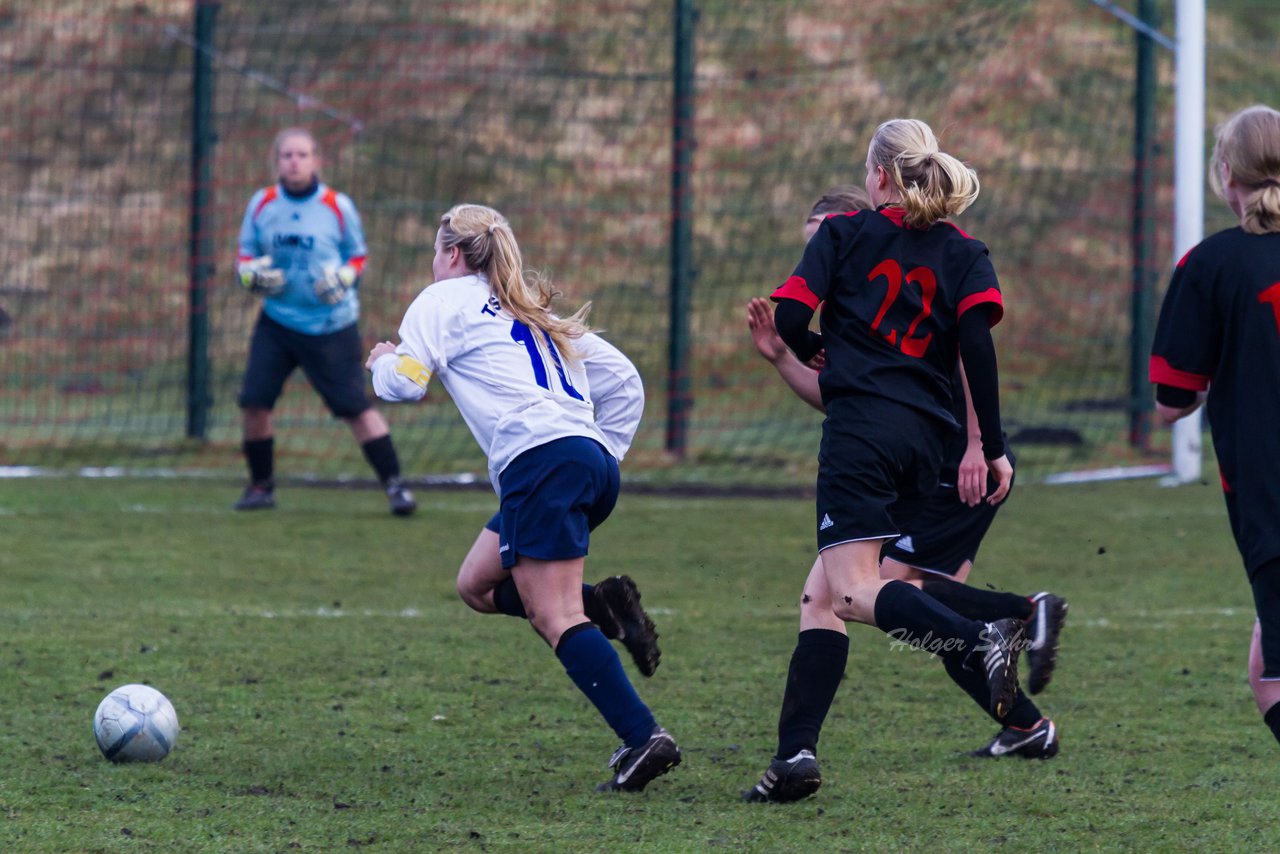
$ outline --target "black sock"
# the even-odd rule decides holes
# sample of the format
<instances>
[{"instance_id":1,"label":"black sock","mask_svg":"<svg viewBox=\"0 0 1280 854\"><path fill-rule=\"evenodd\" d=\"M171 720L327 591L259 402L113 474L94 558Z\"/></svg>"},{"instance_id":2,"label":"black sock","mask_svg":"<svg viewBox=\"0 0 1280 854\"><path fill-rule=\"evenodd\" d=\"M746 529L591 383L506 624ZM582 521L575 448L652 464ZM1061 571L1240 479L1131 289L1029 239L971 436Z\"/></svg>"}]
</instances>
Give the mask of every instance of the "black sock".
<instances>
[{"instance_id":1,"label":"black sock","mask_svg":"<svg viewBox=\"0 0 1280 854\"><path fill-rule=\"evenodd\" d=\"M1280 741L1280 701L1270 707L1264 714L1264 720L1271 730L1278 741Z\"/></svg>"},{"instance_id":2,"label":"black sock","mask_svg":"<svg viewBox=\"0 0 1280 854\"><path fill-rule=\"evenodd\" d=\"M991 621L1010 617L1025 620L1031 616L1033 608L1027 597L1012 593L985 589L941 577L927 576L923 582L923 591L962 616L985 621Z\"/></svg>"},{"instance_id":3,"label":"black sock","mask_svg":"<svg viewBox=\"0 0 1280 854\"><path fill-rule=\"evenodd\" d=\"M527 618L527 614L513 578L509 575L501 581L493 591L493 597L495 606L500 613L519 618Z\"/></svg>"},{"instance_id":4,"label":"black sock","mask_svg":"<svg viewBox=\"0 0 1280 854\"><path fill-rule=\"evenodd\" d=\"M970 696L986 714L1002 726L1012 726L1024 729L1032 728L1042 718L1042 713L1035 704L1019 689L1008 713L1004 719L996 719L990 712L990 695L984 672L964 668L963 658L953 657L944 660L944 666L950 678Z\"/></svg>"},{"instance_id":5,"label":"black sock","mask_svg":"<svg viewBox=\"0 0 1280 854\"><path fill-rule=\"evenodd\" d=\"M493 593L494 604L499 612L506 615L523 619L527 619L527 613L513 578L509 575L498 584ZM592 586L584 583L582 589L584 609L591 596ZM588 614L589 620L592 615ZM606 637L610 636L606 632Z\"/></svg>"},{"instance_id":6,"label":"black sock","mask_svg":"<svg viewBox=\"0 0 1280 854\"><path fill-rule=\"evenodd\" d=\"M385 484L389 479L400 475L400 464L391 438L389 434L364 443L361 447L365 457L376 473L380 481Z\"/></svg>"},{"instance_id":7,"label":"black sock","mask_svg":"<svg viewBox=\"0 0 1280 854\"><path fill-rule=\"evenodd\" d=\"M882 586L874 604L875 626L901 643L907 643L939 655L947 660L956 658L962 661L976 646L985 625L961 616L909 583L894 580Z\"/></svg>"},{"instance_id":8,"label":"black sock","mask_svg":"<svg viewBox=\"0 0 1280 854\"><path fill-rule=\"evenodd\" d=\"M244 440L242 447L249 470L251 482L257 484L269 483L273 477L273 458L274 440L272 436L264 439Z\"/></svg>"},{"instance_id":9,"label":"black sock","mask_svg":"<svg viewBox=\"0 0 1280 854\"><path fill-rule=\"evenodd\" d=\"M815 752L821 728L845 671L849 645L848 636L840 632L823 629L813 629L800 632L790 663L779 722L779 742L777 758L788 759L804 748Z\"/></svg>"}]
</instances>

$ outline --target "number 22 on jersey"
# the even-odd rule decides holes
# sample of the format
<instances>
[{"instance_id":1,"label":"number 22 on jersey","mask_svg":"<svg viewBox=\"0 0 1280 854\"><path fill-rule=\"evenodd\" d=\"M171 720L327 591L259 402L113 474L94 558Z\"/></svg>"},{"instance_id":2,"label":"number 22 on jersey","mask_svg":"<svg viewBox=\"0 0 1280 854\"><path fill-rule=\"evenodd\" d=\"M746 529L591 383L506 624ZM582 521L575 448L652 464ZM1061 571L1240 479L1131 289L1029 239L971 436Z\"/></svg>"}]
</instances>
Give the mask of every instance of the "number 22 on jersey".
<instances>
[{"instance_id":1,"label":"number 22 on jersey","mask_svg":"<svg viewBox=\"0 0 1280 854\"><path fill-rule=\"evenodd\" d=\"M916 336L917 328L931 315L931 305L937 290L936 276L931 269L917 266L905 274L896 260L890 259L879 263L868 275L868 281L873 282L883 277L887 284L885 296L870 328L890 344L898 347L904 354L918 358L924 355L932 338L932 333ZM892 328L886 332L880 328L890 307L899 297L904 281L920 288L921 309L898 340L898 330Z\"/></svg>"}]
</instances>

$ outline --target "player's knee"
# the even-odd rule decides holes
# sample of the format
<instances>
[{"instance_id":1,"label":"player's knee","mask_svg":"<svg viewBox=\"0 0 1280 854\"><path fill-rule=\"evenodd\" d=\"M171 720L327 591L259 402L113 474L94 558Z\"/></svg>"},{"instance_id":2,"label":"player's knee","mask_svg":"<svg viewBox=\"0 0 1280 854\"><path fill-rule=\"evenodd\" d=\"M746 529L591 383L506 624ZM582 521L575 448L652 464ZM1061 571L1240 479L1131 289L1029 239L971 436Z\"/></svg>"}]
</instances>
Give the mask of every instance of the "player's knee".
<instances>
[{"instance_id":1,"label":"player's knee","mask_svg":"<svg viewBox=\"0 0 1280 854\"><path fill-rule=\"evenodd\" d=\"M465 563L460 569L456 582L456 590L462 601L471 609L481 613L491 613L496 610L491 603L490 598L492 587L486 584L481 584L477 582L475 573L469 571L469 565Z\"/></svg>"}]
</instances>

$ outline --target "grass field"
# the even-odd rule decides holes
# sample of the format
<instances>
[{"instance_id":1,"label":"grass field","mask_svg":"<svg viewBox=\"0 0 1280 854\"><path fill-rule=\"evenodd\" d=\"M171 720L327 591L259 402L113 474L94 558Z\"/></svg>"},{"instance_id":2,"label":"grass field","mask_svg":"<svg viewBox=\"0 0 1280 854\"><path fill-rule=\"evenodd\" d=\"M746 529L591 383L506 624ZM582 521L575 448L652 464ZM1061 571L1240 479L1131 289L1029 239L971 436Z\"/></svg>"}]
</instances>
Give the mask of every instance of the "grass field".
<instances>
[{"instance_id":1,"label":"grass field","mask_svg":"<svg viewBox=\"0 0 1280 854\"><path fill-rule=\"evenodd\" d=\"M20 852L377 850L664 851L1045 850L1241 851L1274 848L1280 815L1275 796L1277 746L1254 710L1244 672L1252 606L1215 484L1162 490L1152 480L1070 487L1022 486L995 524L972 580L1026 593L1052 588L1072 601L1059 671L1040 703L1062 728L1062 754L1051 762L967 759L996 729L924 654L892 650L879 632L855 626L847 676L820 744L825 784L814 798L795 805L745 805L736 800L771 756L783 675L796 632L795 601L813 552L809 501L627 495L594 540L588 576L625 572L637 578L662 634L663 666L638 689L684 748L684 764L637 796L595 795L616 742L541 642L520 620L472 615L453 594L454 568L496 503L488 492L425 492L416 518L393 519L374 490L281 489L277 512L243 517L228 510L239 489L231 481L0 480L0 692L5 708L0 779L0 850ZM174 753L158 765L111 765L99 755L89 728L94 707L110 688L133 680L154 684L173 700L184 728Z\"/></svg>"}]
</instances>

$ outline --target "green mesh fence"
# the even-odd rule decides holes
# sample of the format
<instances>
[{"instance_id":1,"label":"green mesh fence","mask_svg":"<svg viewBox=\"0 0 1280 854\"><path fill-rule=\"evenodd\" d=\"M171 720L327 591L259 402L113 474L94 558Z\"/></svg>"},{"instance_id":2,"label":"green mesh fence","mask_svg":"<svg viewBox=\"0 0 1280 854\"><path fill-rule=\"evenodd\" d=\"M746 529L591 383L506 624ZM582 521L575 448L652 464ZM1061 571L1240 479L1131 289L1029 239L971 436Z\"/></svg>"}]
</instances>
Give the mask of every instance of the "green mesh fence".
<instances>
[{"instance_id":1,"label":"green mesh fence","mask_svg":"<svg viewBox=\"0 0 1280 854\"><path fill-rule=\"evenodd\" d=\"M320 140L326 181L351 196L361 211L370 248L361 326L367 343L393 336L403 309L428 280L438 215L459 200L492 204L510 217L529 265L551 275L568 309L592 299L592 322L641 366L649 396L644 425L624 469L632 481L744 487L811 483L820 419L790 394L749 344L743 304L784 281L802 250L801 225L811 203L831 184L861 181L866 141L879 120L902 114L925 118L982 177L982 197L958 224L989 244L1006 293L1006 320L998 327L1005 419L1026 473L1165 459L1167 438L1158 430L1140 450L1128 442L1135 37L1127 25L1086 0L955 2L820 0L705 0L697 4L690 389L693 400L683 454L666 449L673 44L673 4L633 0L474 0L470 3L284 0L216 3L214 42L205 47L215 69L212 231L216 269L208 296L211 407L203 440L187 433L192 91L194 2L33 2L0 6L0 163L5 191L0 199L0 464L56 467L124 465L240 473L239 414L234 402L257 304L230 281L237 228L248 196L271 180L268 146L280 127L306 125ZM1208 124L1280 90L1280 67L1272 61L1280 10L1268 0L1210 3ZM276 413L281 476L369 477L356 444L298 375ZM407 474L414 478L484 472L480 453L441 388L420 405L385 407ZM1156 275L1162 289L1171 254L1173 59L1159 50ZM1225 206L1206 202L1208 231L1230 224ZM1173 33L1173 2L1162 2L1161 29Z\"/></svg>"}]
</instances>

